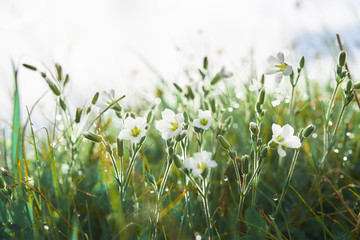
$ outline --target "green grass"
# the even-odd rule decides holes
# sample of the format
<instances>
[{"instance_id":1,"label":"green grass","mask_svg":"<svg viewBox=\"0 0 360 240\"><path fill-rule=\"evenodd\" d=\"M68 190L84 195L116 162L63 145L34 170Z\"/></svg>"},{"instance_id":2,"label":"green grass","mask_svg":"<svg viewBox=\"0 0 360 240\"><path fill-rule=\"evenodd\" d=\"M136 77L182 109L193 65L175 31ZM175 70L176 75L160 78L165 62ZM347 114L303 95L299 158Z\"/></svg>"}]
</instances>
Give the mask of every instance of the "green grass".
<instances>
[{"instance_id":1,"label":"green grass","mask_svg":"<svg viewBox=\"0 0 360 240\"><path fill-rule=\"evenodd\" d=\"M266 92L264 100L260 97L264 82L273 80L267 77L258 78L260 89L251 92L248 84L244 84L244 98L238 98L229 73L223 70L214 73L206 57L198 75L192 77L199 80L199 84L182 87L163 81L158 87L155 94L160 100L159 105L145 100L136 107L125 109L121 106L122 96L110 96L99 111L97 106L104 94L96 94L90 105L77 108L68 104L65 93L69 77L57 63L54 70L43 72L33 66L23 65L29 70L36 71L48 84L57 107L53 123L36 131L32 127L31 115L36 106L20 117L19 94L16 87L14 95L14 114L12 128L3 130L12 132L12 139L6 139L4 134L0 137L2 184L0 191L0 239L194 239L197 234L206 239L358 239L360 228L358 221L360 208L359 190L360 166L360 114L356 101L350 96L356 89L352 86L334 92L330 87L321 87L314 83L307 87L311 90L311 97L303 99L296 82L309 78L302 73L302 66L294 68L294 75L281 80L293 82L289 93L294 92L290 103L282 102L275 108L271 103L276 97ZM165 108L169 108L176 113L186 113L183 128L189 130L185 138L165 141L155 126ZM284 148L287 154L285 158L280 158L276 148L271 148L273 122L282 126L289 123L302 141L299 149ZM146 136L138 143L118 139L120 123L129 116L147 118ZM212 153L211 159L216 161L217 167L208 169L198 178L183 167L184 156L191 157L201 149ZM194 128L193 120L198 118L198 109L211 111L212 125L207 131ZM328 81L348 82L347 72L339 59L337 77ZM311 123L317 128L307 137L304 130ZM219 82L226 82L226 91L218 91ZM220 134L229 144L217 141ZM16 86L18 68L14 68ZM328 107L332 98L334 102L334 108ZM289 173L292 164L295 170ZM253 127L249 130L250 121Z\"/></svg>"}]
</instances>

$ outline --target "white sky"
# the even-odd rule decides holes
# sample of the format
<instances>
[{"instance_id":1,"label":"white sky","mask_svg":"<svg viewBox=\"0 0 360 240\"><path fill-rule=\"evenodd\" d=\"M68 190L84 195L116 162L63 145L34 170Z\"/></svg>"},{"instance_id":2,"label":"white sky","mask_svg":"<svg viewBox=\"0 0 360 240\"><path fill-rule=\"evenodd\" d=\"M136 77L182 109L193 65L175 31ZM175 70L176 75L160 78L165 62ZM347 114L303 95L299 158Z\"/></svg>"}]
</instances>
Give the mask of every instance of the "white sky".
<instances>
[{"instance_id":1,"label":"white sky","mask_svg":"<svg viewBox=\"0 0 360 240\"><path fill-rule=\"evenodd\" d=\"M13 86L11 59L17 64L30 63L39 67L43 63L48 66L55 62L62 64L66 72L70 73L71 81L68 91L69 98L73 106L80 106L89 101L95 92L114 88L117 94L127 94L127 102L132 102L139 95L151 92L152 87L157 80L157 76L151 72L141 59L145 58L167 81L185 83L184 68L192 69L201 65L201 60L206 54L216 70L223 65L235 73L235 79L244 78L250 71L248 64L252 48L255 65L258 69L258 76L263 70L267 57L279 51L284 51L290 62L296 65L302 54L307 57L308 71L314 79L327 79L332 73L336 55L335 33L340 33L347 46L352 49L350 53L354 58L349 60L352 75L359 77L359 69L354 67L360 62L355 61L355 57L359 55L360 35L360 1L356 0L260 0L256 1L228 0L184 0L180 1L160 0L60 0L0 0L0 107L1 111L0 120L10 121L12 109L11 102ZM36 74L22 68L19 74L20 91L23 111L26 105L31 106L47 88L46 83ZM39 104L46 112L48 99ZM329 37L333 37L328 46L323 42ZM317 61L315 57L320 57L322 61Z\"/></svg>"}]
</instances>

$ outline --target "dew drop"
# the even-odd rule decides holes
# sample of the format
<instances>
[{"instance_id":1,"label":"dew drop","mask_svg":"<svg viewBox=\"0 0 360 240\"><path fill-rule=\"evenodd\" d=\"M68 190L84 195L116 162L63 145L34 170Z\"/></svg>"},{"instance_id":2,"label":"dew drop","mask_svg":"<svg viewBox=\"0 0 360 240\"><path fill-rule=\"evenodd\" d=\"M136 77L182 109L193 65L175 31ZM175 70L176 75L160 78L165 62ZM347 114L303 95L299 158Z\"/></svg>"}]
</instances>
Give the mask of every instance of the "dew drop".
<instances>
[{"instance_id":1,"label":"dew drop","mask_svg":"<svg viewBox=\"0 0 360 240\"><path fill-rule=\"evenodd\" d=\"M343 173L342 175L341 173L340 178L343 179L344 177Z\"/></svg>"},{"instance_id":2,"label":"dew drop","mask_svg":"<svg viewBox=\"0 0 360 240\"><path fill-rule=\"evenodd\" d=\"M343 161L347 161L348 159L345 155L343 158Z\"/></svg>"},{"instance_id":3,"label":"dew drop","mask_svg":"<svg viewBox=\"0 0 360 240\"><path fill-rule=\"evenodd\" d=\"M331 126L333 125L332 121L329 121L328 125Z\"/></svg>"},{"instance_id":4,"label":"dew drop","mask_svg":"<svg viewBox=\"0 0 360 240\"><path fill-rule=\"evenodd\" d=\"M339 150L337 149L332 150L336 153L339 153Z\"/></svg>"},{"instance_id":5,"label":"dew drop","mask_svg":"<svg viewBox=\"0 0 360 240\"><path fill-rule=\"evenodd\" d=\"M317 133L313 133L312 136L314 139L318 137Z\"/></svg>"},{"instance_id":6,"label":"dew drop","mask_svg":"<svg viewBox=\"0 0 360 240\"><path fill-rule=\"evenodd\" d=\"M49 230L49 226L48 225L44 225L44 229L47 230Z\"/></svg>"},{"instance_id":7,"label":"dew drop","mask_svg":"<svg viewBox=\"0 0 360 240\"><path fill-rule=\"evenodd\" d=\"M277 194L274 194L273 197L273 201L276 202L278 201L278 197Z\"/></svg>"},{"instance_id":8,"label":"dew drop","mask_svg":"<svg viewBox=\"0 0 360 240\"><path fill-rule=\"evenodd\" d=\"M152 190L149 192L152 194L155 192Z\"/></svg>"},{"instance_id":9,"label":"dew drop","mask_svg":"<svg viewBox=\"0 0 360 240\"><path fill-rule=\"evenodd\" d=\"M228 181L228 177L226 175L224 178L225 183L226 182Z\"/></svg>"},{"instance_id":10,"label":"dew drop","mask_svg":"<svg viewBox=\"0 0 360 240\"><path fill-rule=\"evenodd\" d=\"M168 186L167 188L166 186L165 191L168 192L169 190Z\"/></svg>"},{"instance_id":11,"label":"dew drop","mask_svg":"<svg viewBox=\"0 0 360 240\"><path fill-rule=\"evenodd\" d=\"M230 106L228 109L229 112L232 112L233 110L232 106L231 108Z\"/></svg>"}]
</instances>

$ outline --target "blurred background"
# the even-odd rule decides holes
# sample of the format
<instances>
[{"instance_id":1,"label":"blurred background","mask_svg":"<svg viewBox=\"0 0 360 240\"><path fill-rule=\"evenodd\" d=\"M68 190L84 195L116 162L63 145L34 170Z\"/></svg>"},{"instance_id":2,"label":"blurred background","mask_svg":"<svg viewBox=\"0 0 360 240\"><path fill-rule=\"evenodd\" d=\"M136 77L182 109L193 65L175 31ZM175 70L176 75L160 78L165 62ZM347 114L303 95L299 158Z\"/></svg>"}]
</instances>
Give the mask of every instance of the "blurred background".
<instances>
[{"instance_id":1,"label":"blurred background","mask_svg":"<svg viewBox=\"0 0 360 240\"><path fill-rule=\"evenodd\" d=\"M336 42L336 32L340 34L345 47L349 52L349 67L356 83L360 75L359 61L360 45L360 0L262 0L254 1L222 0L173 1L163 0L77 0L0 0L0 110L0 124L4 125L11 122L12 108L12 98L14 87L12 65L19 66L24 63L32 64L42 70L52 66L56 62L62 65L65 72L70 74L70 82L66 93L72 106L81 106L89 102L96 91L115 89L116 95L126 94L125 104L136 104L139 99L146 97L150 99L155 97L155 88L161 78L169 82L176 82L182 86L189 82L189 76L199 76L191 73L201 66L203 57L208 56L214 72L220 70L223 65L234 74L233 81L240 88L241 84L261 75L265 67L267 57L280 51L284 52L288 62L296 67L302 55L306 56L306 71L311 81L329 81L333 75L339 49ZM42 94L49 88L39 74L20 67L19 76L20 97L22 112L26 111L25 105L31 107ZM34 113L35 123L50 116L48 111L56 106L49 92L39 104ZM267 82L270 88L275 86L269 77Z\"/></svg>"}]
</instances>

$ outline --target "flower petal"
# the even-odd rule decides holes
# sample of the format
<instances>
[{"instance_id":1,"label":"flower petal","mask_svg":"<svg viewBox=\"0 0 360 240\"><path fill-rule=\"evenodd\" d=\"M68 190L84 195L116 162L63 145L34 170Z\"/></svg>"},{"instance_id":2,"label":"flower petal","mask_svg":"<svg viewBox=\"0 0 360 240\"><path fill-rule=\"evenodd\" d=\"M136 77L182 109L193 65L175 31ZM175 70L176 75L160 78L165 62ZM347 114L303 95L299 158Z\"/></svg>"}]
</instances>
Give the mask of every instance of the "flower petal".
<instances>
[{"instance_id":1,"label":"flower petal","mask_svg":"<svg viewBox=\"0 0 360 240\"><path fill-rule=\"evenodd\" d=\"M196 119L193 121L193 125L198 128L202 128L202 125L200 123L200 119Z\"/></svg>"},{"instance_id":2,"label":"flower petal","mask_svg":"<svg viewBox=\"0 0 360 240\"><path fill-rule=\"evenodd\" d=\"M162 118L165 120L170 122L174 120L175 116L175 114L172 110L168 109L165 109L162 113Z\"/></svg>"},{"instance_id":3,"label":"flower petal","mask_svg":"<svg viewBox=\"0 0 360 240\"><path fill-rule=\"evenodd\" d=\"M193 169L192 173L194 177L197 177L202 174L203 170L199 169L195 168L197 169Z\"/></svg>"},{"instance_id":4,"label":"flower petal","mask_svg":"<svg viewBox=\"0 0 360 240\"><path fill-rule=\"evenodd\" d=\"M286 155L286 153L282 148L280 144L278 147L278 153L280 157L285 157Z\"/></svg>"},{"instance_id":5,"label":"flower petal","mask_svg":"<svg viewBox=\"0 0 360 240\"><path fill-rule=\"evenodd\" d=\"M178 126L179 125L183 124L184 120L184 117L182 113L177 113L179 114L176 114L174 118L176 118L174 119L178 122Z\"/></svg>"},{"instance_id":6,"label":"flower petal","mask_svg":"<svg viewBox=\"0 0 360 240\"><path fill-rule=\"evenodd\" d=\"M294 135L294 131L293 127L292 127L288 124L287 124L283 126L281 130L281 136L285 138L289 137Z\"/></svg>"},{"instance_id":7,"label":"flower petal","mask_svg":"<svg viewBox=\"0 0 360 240\"><path fill-rule=\"evenodd\" d=\"M301 143L299 138L296 136L291 136L286 138L284 144L283 142L283 146L284 146L288 148L297 148L301 147Z\"/></svg>"},{"instance_id":8,"label":"flower petal","mask_svg":"<svg viewBox=\"0 0 360 240\"><path fill-rule=\"evenodd\" d=\"M284 54L282 52L278 52L276 56L277 58L280 62L284 62Z\"/></svg>"},{"instance_id":9,"label":"flower petal","mask_svg":"<svg viewBox=\"0 0 360 240\"><path fill-rule=\"evenodd\" d=\"M288 65L285 70L284 70L282 74L285 76L287 76L291 75L293 70L292 71L292 66L290 65Z\"/></svg>"},{"instance_id":10,"label":"flower petal","mask_svg":"<svg viewBox=\"0 0 360 240\"><path fill-rule=\"evenodd\" d=\"M274 136L278 136L281 132L281 126L277 124L273 123L272 126L273 137Z\"/></svg>"},{"instance_id":11,"label":"flower petal","mask_svg":"<svg viewBox=\"0 0 360 240\"><path fill-rule=\"evenodd\" d=\"M211 161L207 162L207 166L213 168L213 167L217 167L218 164L216 164L218 163L213 160L209 160Z\"/></svg>"},{"instance_id":12,"label":"flower petal","mask_svg":"<svg viewBox=\"0 0 360 240\"><path fill-rule=\"evenodd\" d=\"M277 84L279 84L281 81L283 76L282 72L278 72L277 75L276 73L274 79Z\"/></svg>"}]
</instances>

